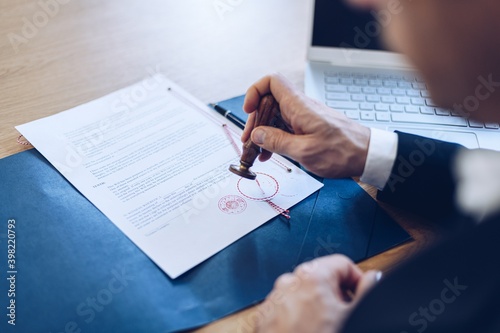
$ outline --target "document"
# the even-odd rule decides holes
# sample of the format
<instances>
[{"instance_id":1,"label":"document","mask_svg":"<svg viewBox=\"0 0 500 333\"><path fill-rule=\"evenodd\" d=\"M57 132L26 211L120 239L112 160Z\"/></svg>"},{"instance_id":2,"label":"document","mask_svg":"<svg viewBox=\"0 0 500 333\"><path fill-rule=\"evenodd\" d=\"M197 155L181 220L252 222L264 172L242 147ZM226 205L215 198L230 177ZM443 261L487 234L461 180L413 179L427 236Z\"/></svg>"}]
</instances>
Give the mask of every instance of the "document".
<instances>
[{"instance_id":1,"label":"document","mask_svg":"<svg viewBox=\"0 0 500 333\"><path fill-rule=\"evenodd\" d=\"M179 276L279 214L287 215L285 211L322 187L322 184L286 160L278 156L265 163L256 162L252 170L257 173L257 181L243 179L229 172L229 164L239 164L240 129L193 97L162 75L155 75L133 85L96 100L61 113L16 127L35 148L78 190L104 214L171 278Z\"/></svg>"}]
</instances>

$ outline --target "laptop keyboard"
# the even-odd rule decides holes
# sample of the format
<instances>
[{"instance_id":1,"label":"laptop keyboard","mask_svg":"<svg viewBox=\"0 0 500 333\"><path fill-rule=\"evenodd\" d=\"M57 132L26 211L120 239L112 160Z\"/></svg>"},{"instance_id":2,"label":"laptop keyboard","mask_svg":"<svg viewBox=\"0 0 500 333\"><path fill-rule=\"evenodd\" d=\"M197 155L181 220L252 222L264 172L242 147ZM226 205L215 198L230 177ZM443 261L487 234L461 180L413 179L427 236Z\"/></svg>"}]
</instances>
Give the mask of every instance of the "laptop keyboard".
<instances>
[{"instance_id":1,"label":"laptop keyboard","mask_svg":"<svg viewBox=\"0 0 500 333\"><path fill-rule=\"evenodd\" d=\"M433 103L427 90L425 83L418 78L400 75L381 75L341 72L325 72L326 105L345 114L349 119L371 122L402 124L418 124L437 125L455 127L465 127L477 129L499 130L499 123L483 123L468 119L458 112L439 108Z\"/></svg>"}]
</instances>

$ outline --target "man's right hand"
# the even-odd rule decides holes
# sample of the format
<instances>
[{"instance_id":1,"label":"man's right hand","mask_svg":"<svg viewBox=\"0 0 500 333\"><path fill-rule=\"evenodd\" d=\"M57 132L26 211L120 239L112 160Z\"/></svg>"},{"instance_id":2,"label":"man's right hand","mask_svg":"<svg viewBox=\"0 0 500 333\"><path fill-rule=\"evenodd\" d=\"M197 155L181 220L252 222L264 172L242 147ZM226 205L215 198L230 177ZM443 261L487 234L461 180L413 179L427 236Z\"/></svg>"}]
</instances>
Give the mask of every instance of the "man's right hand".
<instances>
[{"instance_id":1,"label":"man's right hand","mask_svg":"<svg viewBox=\"0 0 500 333\"><path fill-rule=\"evenodd\" d=\"M259 158L262 161L268 160L273 152L289 157L298 162L310 171L321 177L334 178L350 177L362 175L366 161L370 137L370 129L349 119L342 114L306 96L281 75L276 74L262 78L248 89L243 107L244 111L250 114L242 138L243 143L251 136L253 142L262 147L263 151ZM253 128L254 111L258 108L261 97L269 93L273 95L279 104L283 119L294 129L294 134L287 133L279 129L265 126Z\"/></svg>"}]
</instances>

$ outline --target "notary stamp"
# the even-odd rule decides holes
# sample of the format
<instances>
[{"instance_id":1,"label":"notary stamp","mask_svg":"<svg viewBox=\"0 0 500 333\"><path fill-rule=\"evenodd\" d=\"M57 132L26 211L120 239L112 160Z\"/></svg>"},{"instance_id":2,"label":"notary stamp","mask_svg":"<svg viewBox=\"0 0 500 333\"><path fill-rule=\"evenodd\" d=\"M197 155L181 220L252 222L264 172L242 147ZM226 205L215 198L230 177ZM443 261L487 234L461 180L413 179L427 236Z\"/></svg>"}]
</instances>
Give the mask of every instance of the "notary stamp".
<instances>
[{"instance_id":1,"label":"notary stamp","mask_svg":"<svg viewBox=\"0 0 500 333\"><path fill-rule=\"evenodd\" d=\"M236 195L227 195L220 199L218 205L219 209L223 212L227 214L239 214L246 210L247 204L244 198L241 197Z\"/></svg>"}]
</instances>

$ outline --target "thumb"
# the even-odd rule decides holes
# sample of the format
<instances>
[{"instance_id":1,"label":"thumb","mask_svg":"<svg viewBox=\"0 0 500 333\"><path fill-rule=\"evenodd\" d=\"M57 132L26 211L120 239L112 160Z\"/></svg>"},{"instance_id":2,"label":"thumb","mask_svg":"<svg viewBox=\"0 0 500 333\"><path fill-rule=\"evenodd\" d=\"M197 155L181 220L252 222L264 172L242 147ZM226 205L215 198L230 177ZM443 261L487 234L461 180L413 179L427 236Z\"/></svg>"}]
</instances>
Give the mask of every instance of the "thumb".
<instances>
[{"instance_id":1,"label":"thumb","mask_svg":"<svg viewBox=\"0 0 500 333\"><path fill-rule=\"evenodd\" d=\"M288 156L293 158L294 152L296 149L298 142L297 136L276 128L265 126L261 126L254 129L251 135L252 141L256 144L262 148L271 152Z\"/></svg>"},{"instance_id":2,"label":"thumb","mask_svg":"<svg viewBox=\"0 0 500 333\"><path fill-rule=\"evenodd\" d=\"M378 283L382 276L382 272L380 271L369 271L364 274L360 280L356 289L355 296L355 300L358 301L371 289Z\"/></svg>"}]
</instances>

